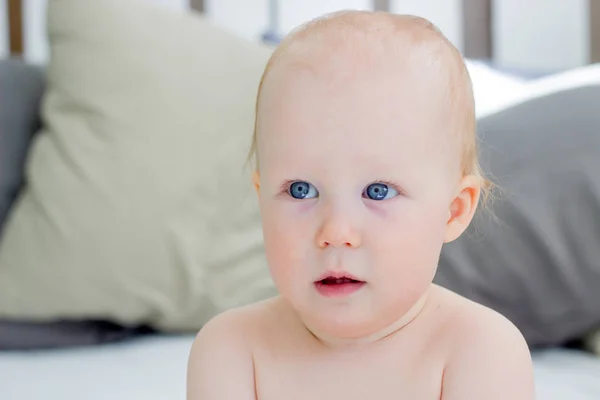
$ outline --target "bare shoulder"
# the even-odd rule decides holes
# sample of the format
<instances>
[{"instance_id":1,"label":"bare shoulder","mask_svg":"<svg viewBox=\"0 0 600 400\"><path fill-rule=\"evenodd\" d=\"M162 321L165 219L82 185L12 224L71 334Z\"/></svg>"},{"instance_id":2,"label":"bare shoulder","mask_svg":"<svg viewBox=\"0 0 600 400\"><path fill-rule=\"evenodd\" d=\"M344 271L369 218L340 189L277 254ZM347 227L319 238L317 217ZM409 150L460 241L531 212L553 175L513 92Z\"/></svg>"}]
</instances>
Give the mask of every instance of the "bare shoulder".
<instances>
[{"instance_id":1,"label":"bare shoulder","mask_svg":"<svg viewBox=\"0 0 600 400\"><path fill-rule=\"evenodd\" d=\"M444 289L440 289L445 303L449 304L449 312L441 330L448 340L449 351L443 378L443 393L442 400L463 399L498 399L533 400L535 396L533 368L530 351L523 336L513 323L497 312Z\"/></svg>"},{"instance_id":2,"label":"bare shoulder","mask_svg":"<svg viewBox=\"0 0 600 400\"><path fill-rule=\"evenodd\" d=\"M252 399L256 399L254 381L254 363L252 350L260 336L260 328L267 317L273 299L258 303L226 311L216 316L203 326L193 342L188 361L187 378L187 400ZM232 381L237 383L231 386Z\"/></svg>"}]
</instances>

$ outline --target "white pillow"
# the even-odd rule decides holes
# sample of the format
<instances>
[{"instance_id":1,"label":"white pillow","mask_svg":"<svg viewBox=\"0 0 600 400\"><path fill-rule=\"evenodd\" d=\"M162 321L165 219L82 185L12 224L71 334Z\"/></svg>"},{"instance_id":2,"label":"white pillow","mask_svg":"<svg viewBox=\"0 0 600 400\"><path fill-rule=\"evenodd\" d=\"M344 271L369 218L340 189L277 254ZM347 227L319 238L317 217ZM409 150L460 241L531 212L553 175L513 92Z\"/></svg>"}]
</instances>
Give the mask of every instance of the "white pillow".
<instances>
[{"instance_id":1,"label":"white pillow","mask_svg":"<svg viewBox=\"0 0 600 400\"><path fill-rule=\"evenodd\" d=\"M48 69L48 91L43 104L44 129L39 133L31 150L27 171L28 184L8 221L0 247L0 318L44 320L91 318L104 318L127 324L147 323L166 330L195 330L217 312L276 294L264 258L259 212L248 172L243 166L252 133L254 102L259 79L271 50L246 42L217 28L198 15L172 11L145 0L51 0L48 11L50 54Z\"/></svg>"},{"instance_id":2,"label":"white pillow","mask_svg":"<svg viewBox=\"0 0 600 400\"><path fill-rule=\"evenodd\" d=\"M482 118L499 112L510 107L527 102L527 101L563 91L589 86L596 86L600 85L600 64L593 64L586 66L572 69L524 83L517 87L513 87L501 93L499 101L494 101L481 108L478 113L478 118ZM489 90L488 95L493 97L493 93Z\"/></svg>"},{"instance_id":3,"label":"white pillow","mask_svg":"<svg viewBox=\"0 0 600 400\"><path fill-rule=\"evenodd\" d=\"M470 75L472 82L476 107L476 111L478 115L500 104L504 104L518 94L527 83L523 79L501 72L482 62L473 60L466 60L466 65Z\"/></svg>"}]
</instances>

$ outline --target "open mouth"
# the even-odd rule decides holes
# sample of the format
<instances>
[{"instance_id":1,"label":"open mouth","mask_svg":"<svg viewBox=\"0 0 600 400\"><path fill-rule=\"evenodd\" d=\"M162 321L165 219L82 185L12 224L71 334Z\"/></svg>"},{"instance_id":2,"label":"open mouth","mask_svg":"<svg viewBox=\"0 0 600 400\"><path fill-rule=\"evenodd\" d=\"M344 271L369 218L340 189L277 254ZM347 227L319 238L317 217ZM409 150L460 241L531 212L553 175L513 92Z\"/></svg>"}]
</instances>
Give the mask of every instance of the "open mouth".
<instances>
[{"instance_id":1,"label":"open mouth","mask_svg":"<svg viewBox=\"0 0 600 400\"><path fill-rule=\"evenodd\" d=\"M328 278L322 279L321 281L317 281L324 285L336 285L352 283L360 283L361 281L346 277L338 278L330 277L326 277Z\"/></svg>"},{"instance_id":2,"label":"open mouth","mask_svg":"<svg viewBox=\"0 0 600 400\"><path fill-rule=\"evenodd\" d=\"M337 297L350 295L363 287L367 283L354 278L346 276L337 277L333 276L328 276L320 280L314 282L317 290L320 294L326 297Z\"/></svg>"}]
</instances>

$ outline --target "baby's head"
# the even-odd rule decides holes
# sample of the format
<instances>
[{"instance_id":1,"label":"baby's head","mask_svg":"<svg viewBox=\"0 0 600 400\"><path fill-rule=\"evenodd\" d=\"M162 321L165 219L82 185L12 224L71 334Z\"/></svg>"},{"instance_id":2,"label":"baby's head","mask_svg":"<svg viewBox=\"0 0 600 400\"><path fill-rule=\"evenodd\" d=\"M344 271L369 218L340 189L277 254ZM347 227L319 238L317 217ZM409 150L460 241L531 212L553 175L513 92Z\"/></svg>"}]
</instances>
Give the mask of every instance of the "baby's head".
<instances>
[{"instance_id":1,"label":"baby's head","mask_svg":"<svg viewBox=\"0 0 600 400\"><path fill-rule=\"evenodd\" d=\"M259 194L267 259L274 281L281 294L296 310L309 329L328 337L353 338L373 335L413 312L428 291L434 276L442 246L460 236L467 227L487 184L480 171L477 160L474 103L470 79L461 55L430 22L416 17L358 11L338 13L311 22L290 34L275 51L265 70L257 99L256 127L251 155L256 159L255 184Z\"/></svg>"}]
</instances>

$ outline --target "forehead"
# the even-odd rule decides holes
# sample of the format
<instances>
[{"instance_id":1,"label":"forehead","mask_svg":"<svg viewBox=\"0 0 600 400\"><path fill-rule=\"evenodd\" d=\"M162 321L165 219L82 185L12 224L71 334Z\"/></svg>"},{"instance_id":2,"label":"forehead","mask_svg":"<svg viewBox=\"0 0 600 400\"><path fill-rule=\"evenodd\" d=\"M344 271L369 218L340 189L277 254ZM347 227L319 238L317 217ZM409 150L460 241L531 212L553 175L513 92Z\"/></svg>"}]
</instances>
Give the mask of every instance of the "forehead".
<instances>
[{"instance_id":1,"label":"forehead","mask_svg":"<svg viewBox=\"0 0 600 400\"><path fill-rule=\"evenodd\" d=\"M424 73L419 64L403 62L399 60L385 62L369 61L349 55L338 55L320 63L301 61L289 62L274 69L265 84L258 114L259 152L262 163L290 164L290 155L301 156L312 161L343 162L355 162L373 160L386 164L403 162L407 163L422 160L425 154L434 155L448 126L444 121L446 110L445 91L441 89L440 74Z\"/></svg>"}]
</instances>

